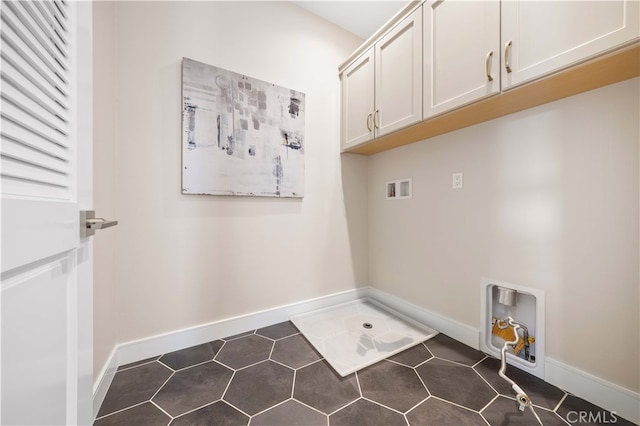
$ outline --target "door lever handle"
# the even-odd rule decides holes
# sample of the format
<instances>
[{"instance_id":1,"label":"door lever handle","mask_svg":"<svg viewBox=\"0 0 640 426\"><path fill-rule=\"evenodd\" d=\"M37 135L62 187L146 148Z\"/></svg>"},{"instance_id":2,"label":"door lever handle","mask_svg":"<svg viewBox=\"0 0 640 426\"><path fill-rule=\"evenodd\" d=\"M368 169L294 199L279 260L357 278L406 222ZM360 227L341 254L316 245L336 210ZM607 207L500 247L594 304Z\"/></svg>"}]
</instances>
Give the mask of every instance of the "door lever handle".
<instances>
[{"instance_id":1,"label":"door lever handle","mask_svg":"<svg viewBox=\"0 0 640 426\"><path fill-rule=\"evenodd\" d=\"M92 229L103 229L114 226L118 224L118 220L114 220L108 221L102 218L95 218L93 219L87 219L86 224L87 222L87 228Z\"/></svg>"},{"instance_id":2,"label":"door lever handle","mask_svg":"<svg viewBox=\"0 0 640 426\"><path fill-rule=\"evenodd\" d=\"M102 218L95 218L95 211L80 211L80 237L82 238L91 236L95 235L95 230L108 228L114 226L118 224L118 220L106 220Z\"/></svg>"}]
</instances>

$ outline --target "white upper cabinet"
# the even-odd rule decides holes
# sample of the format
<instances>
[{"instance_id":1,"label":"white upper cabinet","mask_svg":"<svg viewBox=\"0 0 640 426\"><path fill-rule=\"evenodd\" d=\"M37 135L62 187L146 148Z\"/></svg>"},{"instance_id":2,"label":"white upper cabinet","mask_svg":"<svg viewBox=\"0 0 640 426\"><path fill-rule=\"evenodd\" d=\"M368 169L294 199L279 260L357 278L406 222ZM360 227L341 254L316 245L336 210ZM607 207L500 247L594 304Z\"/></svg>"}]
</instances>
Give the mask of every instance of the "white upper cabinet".
<instances>
[{"instance_id":1,"label":"white upper cabinet","mask_svg":"<svg viewBox=\"0 0 640 426\"><path fill-rule=\"evenodd\" d=\"M373 138L373 115L375 107L374 100L374 50L372 48L345 69L341 77L342 91L342 148L345 149L367 141Z\"/></svg>"},{"instance_id":2,"label":"white upper cabinet","mask_svg":"<svg viewBox=\"0 0 640 426\"><path fill-rule=\"evenodd\" d=\"M342 104L342 150L347 149L407 126L422 121L422 8L420 7L401 21L380 38L377 42L343 70L341 76Z\"/></svg>"},{"instance_id":3,"label":"white upper cabinet","mask_svg":"<svg viewBox=\"0 0 640 426\"><path fill-rule=\"evenodd\" d=\"M423 110L425 119L477 100L500 92L500 1L491 1L428 0L424 5L424 103Z\"/></svg>"},{"instance_id":4,"label":"white upper cabinet","mask_svg":"<svg viewBox=\"0 0 640 426\"><path fill-rule=\"evenodd\" d=\"M340 68L342 87L342 150L370 155L563 98L637 76L637 52L640 47L640 0L414 0L355 52Z\"/></svg>"},{"instance_id":5,"label":"white upper cabinet","mask_svg":"<svg viewBox=\"0 0 640 426\"><path fill-rule=\"evenodd\" d=\"M376 136L381 136L422 120L422 8L419 8L401 22L375 44L375 102L376 106L373 117Z\"/></svg>"},{"instance_id":6,"label":"white upper cabinet","mask_svg":"<svg viewBox=\"0 0 640 426\"><path fill-rule=\"evenodd\" d=\"M635 0L581 1L512 1L501 2L502 57L502 88L507 89L548 74L612 49L638 38L639 30L640 2Z\"/></svg>"}]
</instances>

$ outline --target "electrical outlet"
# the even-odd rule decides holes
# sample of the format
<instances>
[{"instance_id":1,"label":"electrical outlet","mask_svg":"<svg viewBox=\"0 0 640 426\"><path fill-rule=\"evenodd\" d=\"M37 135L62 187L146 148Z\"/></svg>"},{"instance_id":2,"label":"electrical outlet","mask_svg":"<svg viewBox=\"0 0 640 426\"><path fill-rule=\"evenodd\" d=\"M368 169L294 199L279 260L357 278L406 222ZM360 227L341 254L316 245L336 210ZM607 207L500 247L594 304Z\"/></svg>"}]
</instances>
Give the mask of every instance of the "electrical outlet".
<instances>
[{"instance_id":1,"label":"electrical outlet","mask_svg":"<svg viewBox=\"0 0 640 426\"><path fill-rule=\"evenodd\" d=\"M452 184L452 188L455 189L462 189L463 187L463 175L462 171L457 173L453 173L452 178L453 183Z\"/></svg>"}]
</instances>

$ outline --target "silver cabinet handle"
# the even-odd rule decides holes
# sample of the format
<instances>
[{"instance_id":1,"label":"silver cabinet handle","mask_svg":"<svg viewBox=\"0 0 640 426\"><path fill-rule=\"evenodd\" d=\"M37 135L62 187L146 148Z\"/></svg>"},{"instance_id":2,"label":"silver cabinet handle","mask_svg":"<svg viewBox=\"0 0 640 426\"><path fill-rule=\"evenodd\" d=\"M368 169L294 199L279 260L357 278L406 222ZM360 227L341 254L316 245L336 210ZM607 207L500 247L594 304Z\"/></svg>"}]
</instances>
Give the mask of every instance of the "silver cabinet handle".
<instances>
[{"instance_id":1,"label":"silver cabinet handle","mask_svg":"<svg viewBox=\"0 0 640 426\"><path fill-rule=\"evenodd\" d=\"M372 130L371 125L371 121L373 113L369 113L367 117L367 127L369 132L373 131Z\"/></svg>"},{"instance_id":2,"label":"silver cabinet handle","mask_svg":"<svg viewBox=\"0 0 640 426\"><path fill-rule=\"evenodd\" d=\"M491 75L491 71L492 61L493 51L491 51L487 54L486 59L486 65L485 63L486 69L486 75L489 82L493 81L493 77Z\"/></svg>"},{"instance_id":3,"label":"silver cabinet handle","mask_svg":"<svg viewBox=\"0 0 640 426\"><path fill-rule=\"evenodd\" d=\"M511 52L512 41L508 41L505 46L505 51L504 55L505 59L505 66L507 73L511 73L513 71L512 70L509 63Z\"/></svg>"},{"instance_id":4,"label":"silver cabinet handle","mask_svg":"<svg viewBox=\"0 0 640 426\"><path fill-rule=\"evenodd\" d=\"M374 126L377 129L381 128L379 126L379 110L375 110L373 117L373 120Z\"/></svg>"},{"instance_id":5,"label":"silver cabinet handle","mask_svg":"<svg viewBox=\"0 0 640 426\"><path fill-rule=\"evenodd\" d=\"M95 211L80 211L80 237L87 237L95 235L95 230L108 228L114 226L118 224L118 220L106 220L102 218L95 218Z\"/></svg>"}]
</instances>

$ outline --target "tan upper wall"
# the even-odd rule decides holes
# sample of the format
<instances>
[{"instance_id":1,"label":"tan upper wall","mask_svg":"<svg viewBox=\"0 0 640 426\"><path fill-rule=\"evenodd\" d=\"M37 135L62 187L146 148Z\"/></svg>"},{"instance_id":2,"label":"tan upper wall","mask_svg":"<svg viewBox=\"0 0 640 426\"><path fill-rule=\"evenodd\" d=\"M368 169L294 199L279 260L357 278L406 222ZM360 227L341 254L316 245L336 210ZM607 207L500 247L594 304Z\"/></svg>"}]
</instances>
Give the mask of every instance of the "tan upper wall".
<instances>
[{"instance_id":1,"label":"tan upper wall","mask_svg":"<svg viewBox=\"0 0 640 426\"><path fill-rule=\"evenodd\" d=\"M348 221L349 217L366 218L366 190L361 191L361 202L344 204L342 174L347 173L354 192L366 187L366 159L362 159L343 172L339 154L339 81L336 67L362 40L286 2L117 2L115 8L115 33L116 159L117 217L120 222L117 248L118 298L115 308L119 343L134 340L349 289L367 284L366 220ZM303 200L181 195L181 60L183 56L306 93L305 196Z\"/></svg>"},{"instance_id":2,"label":"tan upper wall","mask_svg":"<svg viewBox=\"0 0 640 426\"><path fill-rule=\"evenodd\" d=\"M639 82L637 78L369 157L369 257L371 285L478 329L480 325L480 278L485 277L546 291L546 355L636 392L640 391L639 370L639 270ZM413 177L413 200L386 201L383 193L386 180ZM451 190L453 172L464 172L464 189Z\"/></svg>"}]
</instances>

